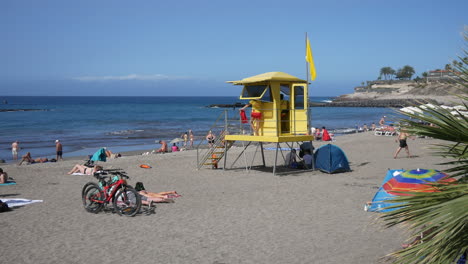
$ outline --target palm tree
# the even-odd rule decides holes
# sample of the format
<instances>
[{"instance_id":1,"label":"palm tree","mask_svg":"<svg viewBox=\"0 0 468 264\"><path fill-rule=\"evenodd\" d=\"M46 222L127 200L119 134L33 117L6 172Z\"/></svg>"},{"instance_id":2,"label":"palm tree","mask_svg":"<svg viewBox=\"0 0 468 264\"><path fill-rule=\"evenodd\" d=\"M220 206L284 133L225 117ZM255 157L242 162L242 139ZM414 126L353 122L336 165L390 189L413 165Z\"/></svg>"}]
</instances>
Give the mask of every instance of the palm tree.
<instances>
[{"instance_id":1,"label":"palm tree","mask_svg":"<svg viewBox=\"0 0 468 264\"><path fill-rule=\"evenodd\" d=\"M388 77L392 75L392 71L394 74L394 70L390 67L382 67L380 71L380 76L384 76L384 77L386 81Z\"/></svg>"},{"instance_id":2,"label":"palm tree","mask_svg":"<svg viewBox=\"0 0 468 264\"><path fill-rule=\"evenodd\" d=\"M425 112L421 115L401 113L411 118L402 120L404 128L410 133L439 139L445 142L435 146L435 154L451 160L441 163L451 166L446 172L451 176L458 178L455 183L433 184L439 191L432 193L414 193L410 196L400 196L392 201L398 203L404 203L404 205L394 205L400 208L386 213L382 216L388 227L400 224L408 225L412 237L417 237L421 232L429 234L423 242L393 253L396 258L394 263L455 263L463 254L468 252L468 117L462 115L454 116L447 110L440 108L433 109L429 108L425 109L420 108ZM458 96L464 106L468 108L468 61L460 58L462 65L456 64L462 87ZM464 37L468 44L468 28L465 28ZM427 125L418 122L414 119L423 121L434 125ZM465 49L464 54L468 55Z\"/></svg>"}]
</instances>

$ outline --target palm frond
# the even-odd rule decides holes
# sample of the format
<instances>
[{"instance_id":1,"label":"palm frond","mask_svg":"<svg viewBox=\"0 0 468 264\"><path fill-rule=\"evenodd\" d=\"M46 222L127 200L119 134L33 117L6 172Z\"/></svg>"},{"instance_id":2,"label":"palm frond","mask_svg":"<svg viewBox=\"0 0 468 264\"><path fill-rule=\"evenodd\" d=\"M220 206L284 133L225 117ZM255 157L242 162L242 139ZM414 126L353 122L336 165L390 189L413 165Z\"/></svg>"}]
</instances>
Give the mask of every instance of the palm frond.
<instances>
[{"instance_id":1,"label":"palm frond","mask_svg":"<svg viewBox=\"0 0 468 264\"><path fill-rule=\"evenodd\" d=\"M439 163L450 167L444 171L451 176L459 179L455 182L430 184L438 191L429 193L421 192L409 193L409 196L400 196L388 202L396 203L390 207L397 209L384 213L382 217L386 222L387 227L398 225L403 225L408 227L411 239L424 233L423 241L408 248L392 253L395 257L395 263L455 263L463 254L468 252L468 117L463 115L460 111L455 110L457 115L453 115L451 111L441 108L420 108L423 114L412 114L400 112L408 118L401 120L402 126L408 133L442 140L441 144L433 145L433 154L449 159ZM460 62L456 66L458 73L458 82L461 87L458 97L464 107L468 110L468 52L464 50L465 57L459 56ZM465 44L468 44L468 26L464 31Z\"/></svg>"}]
</instances>

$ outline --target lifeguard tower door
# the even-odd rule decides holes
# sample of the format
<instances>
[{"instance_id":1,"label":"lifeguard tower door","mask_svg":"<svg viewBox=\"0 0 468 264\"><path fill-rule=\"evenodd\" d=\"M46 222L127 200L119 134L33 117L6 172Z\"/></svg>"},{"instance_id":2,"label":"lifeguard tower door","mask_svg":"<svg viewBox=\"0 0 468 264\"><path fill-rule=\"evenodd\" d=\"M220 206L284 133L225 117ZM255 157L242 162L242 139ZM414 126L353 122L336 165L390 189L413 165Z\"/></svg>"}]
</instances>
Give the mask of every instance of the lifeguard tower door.
<instances>
[{"instance_id":1,"label":"lifeguard tower door","mask_svg":"<svg viewBox=\"0 0 468 264\"><path fill-rule=\"evenodd\" d=\"M308 130L308 93L306 84L292 84L292 89L290 98L291 102L291 128L292 134L298 135L299 134L303 134L301 135L307 134Z\"/></svg>"}]
</instances>

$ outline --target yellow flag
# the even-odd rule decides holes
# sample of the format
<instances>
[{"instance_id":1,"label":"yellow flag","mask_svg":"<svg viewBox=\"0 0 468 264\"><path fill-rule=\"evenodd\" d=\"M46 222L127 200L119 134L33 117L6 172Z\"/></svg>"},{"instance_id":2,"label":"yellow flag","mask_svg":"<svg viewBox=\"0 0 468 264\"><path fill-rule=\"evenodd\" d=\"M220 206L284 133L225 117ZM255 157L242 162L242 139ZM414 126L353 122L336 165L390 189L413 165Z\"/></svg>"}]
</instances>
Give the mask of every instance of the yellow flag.
<instances>
[{"instance_id":1,"label":"yellow flag","mask_svg":"<svg viewBox=\"0 0 468 264\"><path fill-rule=\"evenodd\" d=\"M307 37L306 48L306 60L309 64L311 79L311 80L315 80L316 76L316 72L314 63L311 48L310 43L308 38Z\"/></svg>"}]
</instances>

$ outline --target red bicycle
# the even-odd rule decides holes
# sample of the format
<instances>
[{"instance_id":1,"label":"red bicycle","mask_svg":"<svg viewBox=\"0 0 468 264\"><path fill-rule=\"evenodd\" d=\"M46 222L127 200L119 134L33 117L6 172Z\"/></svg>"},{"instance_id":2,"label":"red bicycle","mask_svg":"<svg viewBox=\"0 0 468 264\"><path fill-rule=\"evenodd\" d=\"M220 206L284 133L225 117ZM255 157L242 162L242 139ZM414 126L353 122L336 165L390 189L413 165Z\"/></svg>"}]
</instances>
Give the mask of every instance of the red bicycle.
<instances>
[{"instance_id":1,"label":"red bicycle","mask_svg":"<svg viewBox=\"0 0 468 264\"><path fill-rule=\"evenodd\" d=\"M140 211L141 205L141 198L137 191L125 181L130 178L121 170L105 170L94 173L94 177L98 179L99 183L89 182L84 185L82 191L82 199L85 210L91 213L99 213L108 204L112 201L113 209L116 212L120 215L129 216L134 216Z\"/></svg>"}]
</instances>

